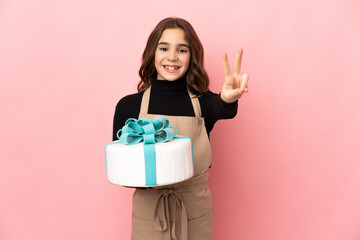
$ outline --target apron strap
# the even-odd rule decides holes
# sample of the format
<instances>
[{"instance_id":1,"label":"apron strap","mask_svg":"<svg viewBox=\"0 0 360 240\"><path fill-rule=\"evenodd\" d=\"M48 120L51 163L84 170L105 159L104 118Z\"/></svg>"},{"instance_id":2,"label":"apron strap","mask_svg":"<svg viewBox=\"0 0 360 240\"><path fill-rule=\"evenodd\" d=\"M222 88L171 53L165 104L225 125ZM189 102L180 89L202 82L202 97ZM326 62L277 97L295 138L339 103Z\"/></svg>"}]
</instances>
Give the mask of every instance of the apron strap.
<instances>
[{"instance_id":1,"label":"apron strap","mask_svg":"<svg viewBox=\"0 0 360 240\"><path fill-rule=\"evenodd\" d=\"M171 189L167 189L169 190L165 190L158 200L155 210L154 215L154 222L153 220L154 227L157 231L161 231L165 232L164 240L177 239L175 230L176 226L176 217L179 210L181 213L181 231L180 240L187 240L188 231L187 230L187 216L186 209L184 203L180 194ZM169 200L171 199L175 201L175 209L172 215L172 220L170 218ZM160 208L164 210L161 213Z\"/></svg>"},{"instance_id":2,"label":"apron strap","mask_svg":"<svg viewBox=\"0 0 360 240\"><path fill-rule=\"evenodd\" d=\"M143 95L141 104L140 113L143 113L148 114L148 110L149 102L150 98L151 86L149 88L145 90ZM198 97L191 93L188 88L188 90L187 90L190 97L193 108L195 115L195 117L201 117L201 109Z\"/></svg>"},{"instance_id":3,"label":"apron strap","mask_svg":"<svg viewBox=\"0 0 360 240\"><path fill-rule=\"evenodd\" d=\"M167 189L153 189L149 191L158 191L162 192L157 202L154 214L153 225L154 223L154 228L158 231L162 231L165 235L164 240L176 239L176 216L180 216L181 231L179 240L188 240L187 214L185 205L181 196L179 193L183 193L203 190L207 188L208 183L207 182L203 183L199 183L174 189L171 188ZM175 205L172 215L172 219L170 219L170 200L174 201ZM206 173L201 176L195 178L197 179L208 176L208 173Z\"/></svg>"},{"instance_id":4,"label":"apron strap","mask_svg":"<svg viewBox=\"0 0 360 240\"><path fill-rule=\"evenodd\" d=\"M195 117L201 117L201 109L198 97L192 93L191 92L188 88L188 92L190 96L190 97L193 107L195 115Z\"/></svg>"},{"instance_id":5,"label":"apron strap","mask_svg":"<svg viewBox=\"0 0 360 240\"><path fill-rule=\"evenodd\" d=\"M149 88L145 90L143 95L141 104L140 113L144 113L147 114L148 112L149 98L150 100L151 85Z\"/></svg>"}]
</instances>

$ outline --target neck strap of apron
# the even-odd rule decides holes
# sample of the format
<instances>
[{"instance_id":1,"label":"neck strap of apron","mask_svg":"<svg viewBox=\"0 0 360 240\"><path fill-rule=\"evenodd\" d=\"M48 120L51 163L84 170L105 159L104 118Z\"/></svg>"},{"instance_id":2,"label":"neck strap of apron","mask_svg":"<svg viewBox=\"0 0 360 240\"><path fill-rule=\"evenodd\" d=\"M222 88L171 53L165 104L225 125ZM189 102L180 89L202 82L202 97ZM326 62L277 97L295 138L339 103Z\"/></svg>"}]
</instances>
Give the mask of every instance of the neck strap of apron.
<instances>
[{"instance_id":1,"label":"neck strap of apron","mask_svg":"<svg viewBox=\"0 0 360 240\"><path fill-rule=\"evenodd\" d=\"M140 113L144 113L146 114L148 113L149 99L150 99L151 85L144 93L142 99ZM194 109L195 117L201 117L201 110L199 101L197 97L189 91L189 89L187 90L190 97L193 108Z\"/></svg>"}]
</instances>

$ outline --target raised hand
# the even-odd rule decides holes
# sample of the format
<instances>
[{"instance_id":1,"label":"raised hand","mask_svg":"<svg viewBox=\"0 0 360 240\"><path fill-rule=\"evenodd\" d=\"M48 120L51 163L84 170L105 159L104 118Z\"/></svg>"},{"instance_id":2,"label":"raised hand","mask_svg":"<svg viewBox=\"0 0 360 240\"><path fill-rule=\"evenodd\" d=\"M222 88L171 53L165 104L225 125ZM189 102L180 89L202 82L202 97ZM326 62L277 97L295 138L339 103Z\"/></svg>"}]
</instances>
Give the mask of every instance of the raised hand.
<instances>
[{"instance_id":1,"label":"raised hand","mask_svg":"<svg viewBox=\"0 0 360 240\"><path fill-rule=\"evenodd\" d=\"M225 75L225 79L223 87L221 91L221 99L226 102L229 103L235 102L237 100L243 95L241 94L248 92L248 87L247 85L249 77L246 73L241 76L240 74L241 62L243 51L243 49L240 49L236 55L234 72L232 75L228 61L228 57L226 53L222 55L223 65Z\"/></svg>"}]
</instances>

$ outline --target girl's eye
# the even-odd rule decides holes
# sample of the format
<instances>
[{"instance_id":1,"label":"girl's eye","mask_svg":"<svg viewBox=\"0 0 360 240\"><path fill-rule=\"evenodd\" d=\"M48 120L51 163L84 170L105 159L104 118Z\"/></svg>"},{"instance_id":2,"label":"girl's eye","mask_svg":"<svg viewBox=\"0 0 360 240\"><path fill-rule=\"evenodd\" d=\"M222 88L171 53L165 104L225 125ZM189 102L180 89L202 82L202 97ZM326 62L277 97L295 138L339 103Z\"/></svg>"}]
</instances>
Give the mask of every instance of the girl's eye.
<instances>
[{"instance_id":1,"label":"girl's eye","mask_svg":"<svg viewBox=\"0 0 360 240\"><path fill-rule=\"evenodd\" d=\"M166 51L167 49L163 47L159 48L160 51Z\"/></svg>"},{"instance_id":2,"label":"girl's eye","mask_svg":"<svg viewBox=\"0 0 360 240\"><path fill-rule=\"evenodd\" d=\"M180 49L179 52L182 53L186 53L188 51L185 49Z\"/></svg>"}]
</instances>

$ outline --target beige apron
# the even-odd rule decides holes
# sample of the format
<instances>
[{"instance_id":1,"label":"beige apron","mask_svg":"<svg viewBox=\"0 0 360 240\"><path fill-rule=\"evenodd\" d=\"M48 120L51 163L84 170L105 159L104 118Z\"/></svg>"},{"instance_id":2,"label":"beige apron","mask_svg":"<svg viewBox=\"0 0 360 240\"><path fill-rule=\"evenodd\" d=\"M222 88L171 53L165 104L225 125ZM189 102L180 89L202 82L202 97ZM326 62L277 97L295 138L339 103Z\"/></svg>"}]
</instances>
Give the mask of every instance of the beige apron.
<instances>
[{"instance_id":1,"label":"beige apron","mask_svg":"<svg viewBox=\"0 0 360 240\"><path fill-rule=\"evenodd\" d=\"M169 120L171 126L176 126L179 135L187 136L192 139L193 149L195 176L192 178L183 182L171 185L145 189L136 189L133 196L132 229L131 240L169 240L173 239L186 240L212 240L213 209L210 190L207 187L209 180L208 170L211 163L211 149L209 139L206 131L204 119L201 116L201 110L198 98L189 92L191 100L195 113L195 117L185 116L175 116L161 115ZM148 109L151 87L144 92L142 100L139 118L149 118L153 119L159 115L153 114L148 114Z\"/></svg>"}]
</instances>

